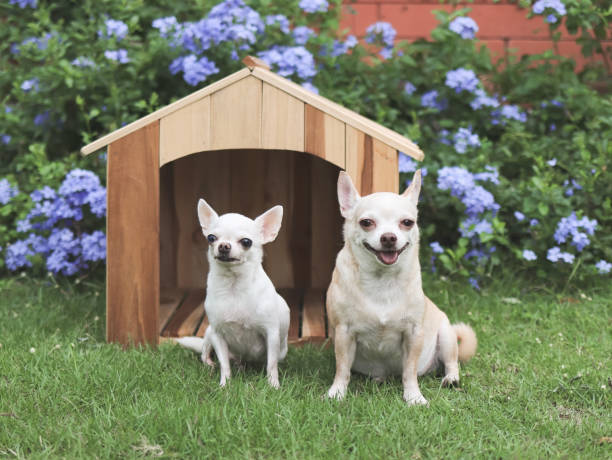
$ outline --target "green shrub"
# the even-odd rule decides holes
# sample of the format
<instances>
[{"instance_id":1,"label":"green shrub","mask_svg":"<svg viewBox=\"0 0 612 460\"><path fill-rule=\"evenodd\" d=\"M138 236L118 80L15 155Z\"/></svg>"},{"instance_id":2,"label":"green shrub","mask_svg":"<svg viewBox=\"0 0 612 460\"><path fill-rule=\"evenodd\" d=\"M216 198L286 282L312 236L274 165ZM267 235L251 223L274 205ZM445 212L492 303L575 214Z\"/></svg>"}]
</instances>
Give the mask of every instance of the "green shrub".
<instances>
[{"instance_id":1,"label":"green shrub","mask_svg":"<svg viewBox=\"0 0 612 460\"><path fill-rule=\"evenodd\" d=\"M1 147L0 171L27 194L43 184L57 186L69 169L86 167L103 176L104 156L79 158L74 154L84 144L243 67L239 59L250 53L269 61L275 71L416 141L427 154L423 166L427 170L421 207L421 224L424 243L424 267L471 278L474 286L501 269L524 271L538 279L567 281L609 271L608 261L612 260L611 213L612 101L591 89L588 80L603 75L595 66L577 75L574 63L551 52L494 62L485 46L471 38L475 24L464 18L470 11L436 12L440 24L428 40L395 44L394 30L385 22L371 26L365 44L338 32L340 1L306 0L283 2L268 0L239 1L178 3L110 0L101 2L86 1L70 6L43 1L21 8L19 0L3 5L7 27L0 28L0 88L5 109L0 112ZM571 31L595 30L592 40L601 44L601 27L610 14L594 2L567 1L567 16L556 14L552 32L564 22ZM9 229L33 207L30 199L14 197L0 216L0 224ZM402 183L418 165L401 156ZM11 230L0 241L3 246L27 235ZM586 53L600 49L583 34L580 42Z\"/></svg>"}]
</instances>

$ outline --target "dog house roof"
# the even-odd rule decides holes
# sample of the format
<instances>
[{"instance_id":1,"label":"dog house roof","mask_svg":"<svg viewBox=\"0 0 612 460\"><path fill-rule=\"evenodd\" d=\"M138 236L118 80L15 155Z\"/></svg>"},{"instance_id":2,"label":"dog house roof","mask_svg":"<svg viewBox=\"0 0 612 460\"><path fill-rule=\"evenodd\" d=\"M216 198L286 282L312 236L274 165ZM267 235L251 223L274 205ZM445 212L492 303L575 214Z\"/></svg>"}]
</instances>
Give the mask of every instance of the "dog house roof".
<instances>
[{"instance_id":1,"label":"dog house roof","mask_svg":"<svg viewBox=\"0 0 612 460\"><path fill-rule=\"evenodd\" d=\"M424 155L420 148L409 139L387 128L306 89L270 71L268 66L260 60L249 56L243 60L245 68L94 141L81 149L82 154L87 155L98 150L135 131L159 120L160 126L160 165L197 151L244 148L282 149L308 152L318 154L317 149L328 152L322 157L342 167L347 163L345 159L359 135L369 136L389 151L401 151L418 160L422 160Z\"/></svg>"}]
</instances>

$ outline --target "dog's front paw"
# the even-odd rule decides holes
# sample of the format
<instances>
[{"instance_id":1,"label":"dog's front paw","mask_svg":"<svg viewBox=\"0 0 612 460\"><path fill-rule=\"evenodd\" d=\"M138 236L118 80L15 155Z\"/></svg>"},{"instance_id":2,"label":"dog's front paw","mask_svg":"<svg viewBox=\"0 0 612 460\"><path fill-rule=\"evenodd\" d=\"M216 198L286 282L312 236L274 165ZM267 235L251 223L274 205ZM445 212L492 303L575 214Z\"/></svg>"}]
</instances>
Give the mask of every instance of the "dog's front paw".
<instances>
[{"instance_id":1,"label":"dog's front paw","mask_svg":"<svg viewBox=\"0 0 612 460\"><path fill-rule=\"evenodd\" d=\"M226 387L226 386L229 381L229 377L227 377L224 375L222 375L220 379L220 387Z\"/></svg>"},{"instance_id":2,"label":"dog's front paw","mask_svg":"<svg viewBox=\"0 0 612 460\"><path fill-rule=\"evenodd\" d=\"M428 405L428 402L419 391L419 393L407 393L405 392L403 397L409 406L416 405Z\"/></svg>"},{"instance_id":3,"label":"dog's front paw","mask_svg":"<svg viewBox=\"0 0 612 460\"><path fill-rule=\"evenodd\" d=\"M280 388L280 384L278 378L279 377L275 377L269 376L268 378L268 382L271 387L275 389L279 389Z\"/></svg>"},{"instance_id":4,"label":"dog's front paw","mask_svg":"<svg viewBox=\"0 0 612 460\"><path fill-rule=\"evenodd\" d=\"M330 388L327 394L327 397L331 399L341 400L344 398L346 391L346 386L339 385L335 384L333 384Z\"/></svg>"},{"instance_id":5,"label":"dog's front paw","mask_svg":"<svg viewBox=\"0 0 612 460\"><path fill-rule=\"evenodd\" d=\"M442 382L442 386L445 387L455 387L459 386L459 376L456 374L448 374L443 378Z\"/></svg>"}]
</instances>

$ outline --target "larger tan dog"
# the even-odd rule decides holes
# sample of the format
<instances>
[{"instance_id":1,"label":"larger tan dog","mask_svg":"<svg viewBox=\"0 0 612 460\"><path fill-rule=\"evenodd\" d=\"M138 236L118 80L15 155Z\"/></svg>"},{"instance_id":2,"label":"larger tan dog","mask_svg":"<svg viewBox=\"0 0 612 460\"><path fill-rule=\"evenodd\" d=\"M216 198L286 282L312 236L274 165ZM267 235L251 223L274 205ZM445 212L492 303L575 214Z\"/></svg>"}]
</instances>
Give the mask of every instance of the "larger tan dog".
<instances>
[{"instance_id":1,"label":"larger tan dog","mask_svg":"<svg viewBox=\"0 0 612 460\"><path fill-rule=\"evenodd\" d=\"M390 375L402 375L404 400L411 404L428 404L418 388L417 376L430 372L443 365L445 373L443 385L453 385L459 382L458 361L466 361L475 354L477 344L476 335L470 327L462 323L451 325L446 315L423 293L418 255L419 233L417 222L417 204L421 186L421 174L419 169L414 175L412 183L402 195L391 193L375 193L361 198L347 173L341 172L338 181L338 195L341 213L345 219L344 228L345 245L338 255L330 286L327 292L327 309L331 334L334 339L336 362L336 376L327 396L332 398L343 399L350 379L351 369L378 379L383 379Z\"/></svg>"}]
</instances>

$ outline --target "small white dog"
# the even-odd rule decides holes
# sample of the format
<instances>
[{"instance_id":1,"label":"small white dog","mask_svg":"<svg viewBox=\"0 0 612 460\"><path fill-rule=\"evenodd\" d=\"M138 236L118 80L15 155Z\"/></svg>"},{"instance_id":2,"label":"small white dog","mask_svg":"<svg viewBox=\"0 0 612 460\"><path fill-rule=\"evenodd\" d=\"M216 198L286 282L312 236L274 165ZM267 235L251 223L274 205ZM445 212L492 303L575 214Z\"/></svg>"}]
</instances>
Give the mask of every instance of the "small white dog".
<instances>
[{"instance_id":1,"label":"small white dog","mask_svg":"<svg viewBox=\"0 0 612 460\"><path fill-rule=\"evenodd\" d=\"M334 340L336 371L334 382L328 392L328 397L340 399L344 397L350 378L351 369L381 381L390 375L401 375L404 389L403 398L410 404L428 404L418 388L417 376L436 370L440 365L444 365L443 385L453 385L459 382L458 361L466 361L474 355L477 344L476 335L470 327L462 323L451 325L446 315L423 293L418 255L419 235L417 224L417 205L421 184L420 170L414 174L412 183L403 194L375 193L361 198L347 173L340 172L338 183L338 195L341 213L345 219L344 228L345 245L339 253L327 295L327 308L330 330Z\"/></svg>"},{"instance_id":2,"label":"small white dog","mask_svg":"<svg viewBox=\"0 0 612 460\"><path fill-rule=\"evenodd\" d=\"M262 266L263 251L262 246L276 238L281 225L283 210L282 206L275 206L253 220L239 214L231 213L220 216L201 198L197 208L200 225L209 242L207 256L209 264L206 299L204 304L209 323L203 339L196 337L185 337L177 339L178 344L202 354L202 361L214 367L210 355L212 346L220 363L220 385L225 386L231 374L229 361L232 356L247 361L267 361L267 376L269 384L275 388L279 387L278 362L286 356L290 313L286 302L277 292Z\"/></svg>"}]
</instances>

